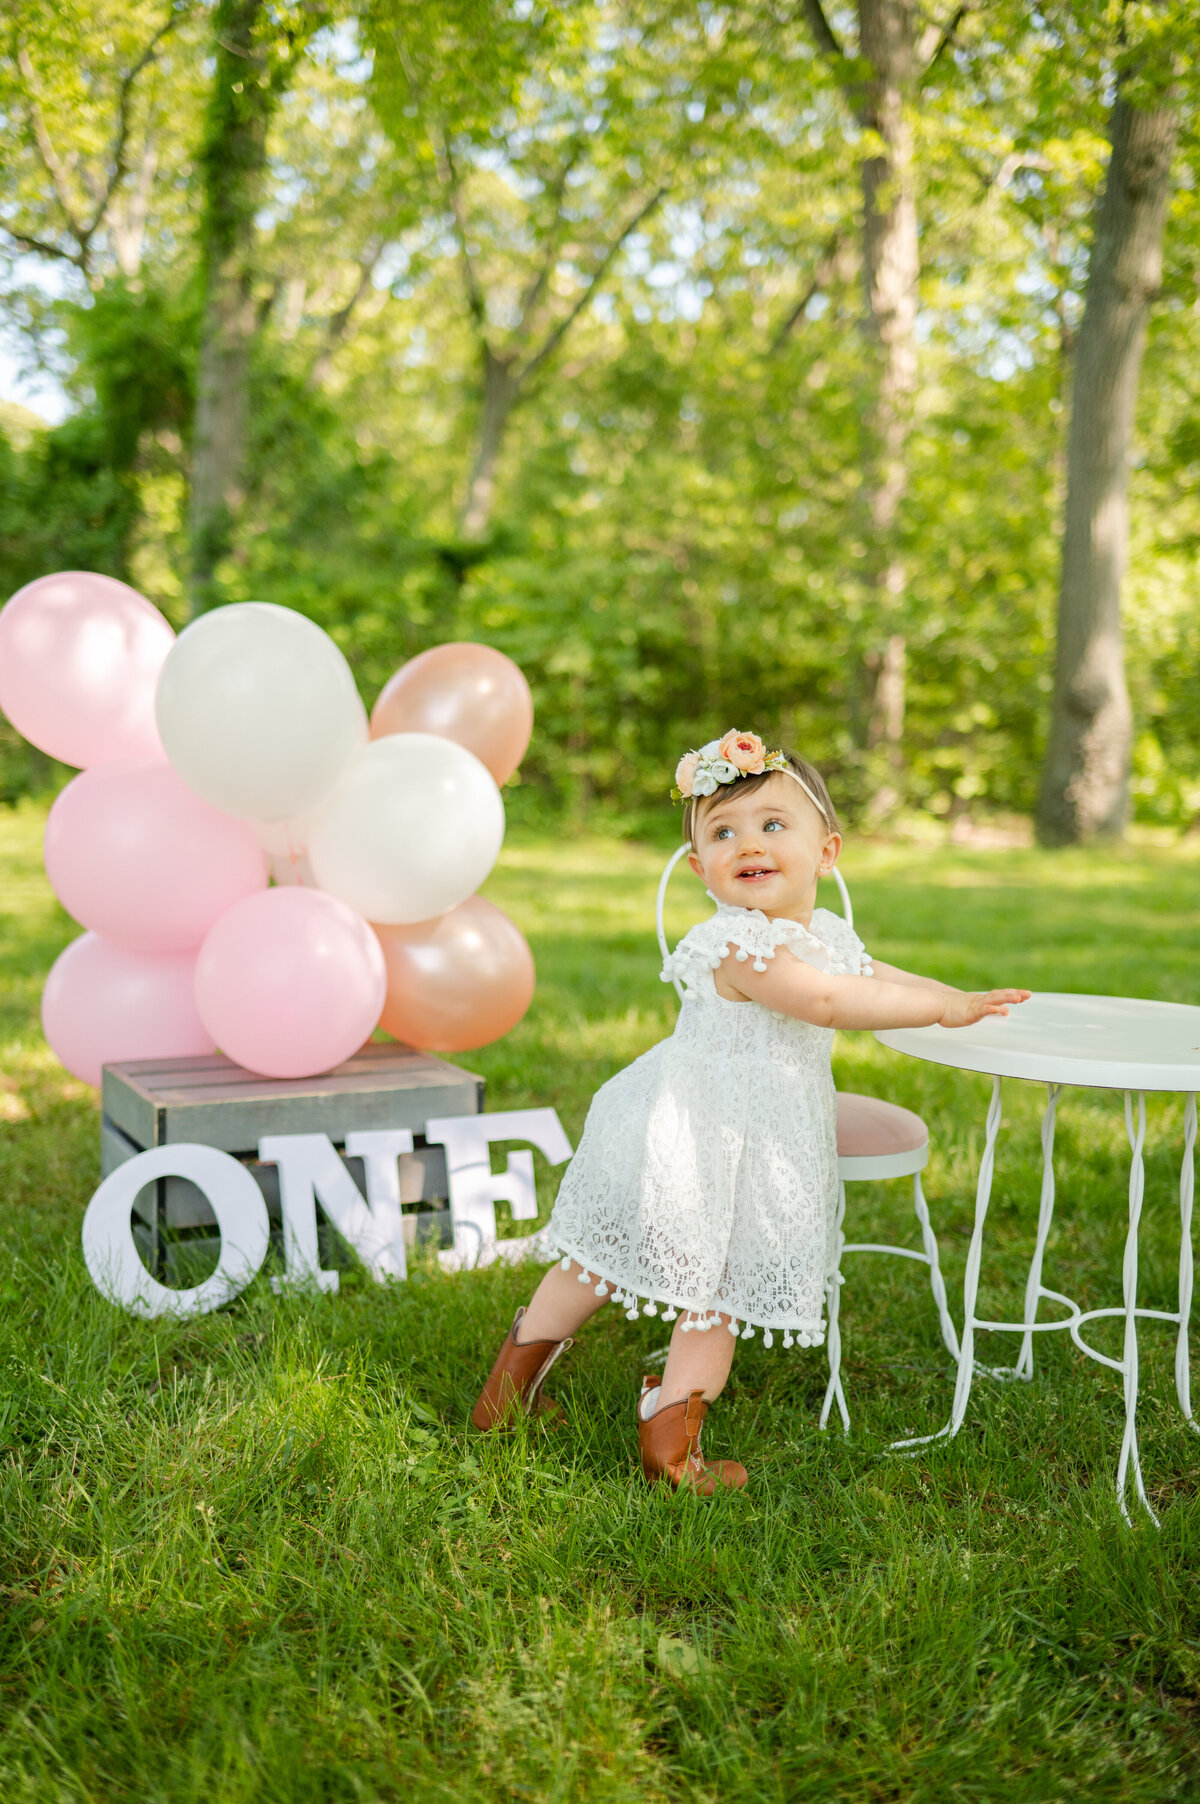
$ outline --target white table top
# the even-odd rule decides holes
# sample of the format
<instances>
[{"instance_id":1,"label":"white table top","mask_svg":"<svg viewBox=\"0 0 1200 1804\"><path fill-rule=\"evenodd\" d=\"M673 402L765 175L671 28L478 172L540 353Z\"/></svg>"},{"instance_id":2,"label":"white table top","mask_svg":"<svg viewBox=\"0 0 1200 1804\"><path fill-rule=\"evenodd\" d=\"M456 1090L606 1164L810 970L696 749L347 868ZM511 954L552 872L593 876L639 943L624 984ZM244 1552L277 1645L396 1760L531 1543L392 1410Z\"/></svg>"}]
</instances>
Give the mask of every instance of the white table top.
<instances>
[{"instance_id":1,"label":"white table top","mask_svg":"<svg viewBox=\"0 0 1200 1804\"><path fill-rule=\"evenodd\" d=\"M879 1030L875 1037L888 1048L931 1062L994 1075L1099 1088L1183 1092L1200 1091L1200 1007L1132 998L1036 992L1026 1003L1013 1006L1008 1017L989 1017L969 1028L947 1029L940 1026Z\"/></svg>"}]
</instances>

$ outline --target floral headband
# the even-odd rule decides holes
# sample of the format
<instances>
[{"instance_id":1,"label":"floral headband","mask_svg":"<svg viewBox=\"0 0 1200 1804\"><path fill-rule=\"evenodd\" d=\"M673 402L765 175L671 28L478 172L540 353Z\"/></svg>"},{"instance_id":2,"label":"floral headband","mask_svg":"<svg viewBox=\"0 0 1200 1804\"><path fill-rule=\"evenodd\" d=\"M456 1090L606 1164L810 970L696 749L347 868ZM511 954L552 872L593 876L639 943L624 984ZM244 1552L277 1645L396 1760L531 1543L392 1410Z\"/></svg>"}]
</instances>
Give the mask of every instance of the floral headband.
<instances>
[{"instance_id":1,"label":"floral headband","mask_svg":"<svg viewBox=\"0 0 1200 1804\"><path fill-rule=\"evenodd\" d=\"M698 750L685 753L676 769L672 801L687 801L710 796L722 785L730 785L745 777L781 772L795 780L826 822L830 824L826 808L812 789L789 765L782 749L767 752L762 741L756 734L730 730L721 739L710 741Z\"/></svg>"}]
</instances>

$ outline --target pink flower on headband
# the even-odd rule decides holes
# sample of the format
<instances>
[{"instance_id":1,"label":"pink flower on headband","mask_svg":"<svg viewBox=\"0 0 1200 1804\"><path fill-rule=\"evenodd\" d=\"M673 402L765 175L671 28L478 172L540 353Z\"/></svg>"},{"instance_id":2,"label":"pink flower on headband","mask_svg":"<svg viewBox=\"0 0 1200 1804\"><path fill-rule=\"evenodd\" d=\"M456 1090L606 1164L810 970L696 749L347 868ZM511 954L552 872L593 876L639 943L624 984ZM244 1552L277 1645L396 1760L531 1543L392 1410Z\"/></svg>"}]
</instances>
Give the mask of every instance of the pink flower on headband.
<instances>
[{"instance_id":1,"label":"pink flower on headband","mask_svg":"<svg viewBox=\"0 0 1200 1804\"><path fill-rule=\"evenodd\" d=\"M675 771L675 783L683 798L690 799L692 795L693 783L700 756L694 751L689 751L680 760Z\"/></svg>"},{"instance_id":2,"label":"pink flower on headband","mask_svg":"<svg viewBox=\"0 0 1200 1804\"><path fill-rule=\"evenodd\" d=\"M765 748L761 739L755 734L730 730L719 743L719 756L735 766L738 771L747 774L761 774L765 768Z\"/></svg>"}]
</instances>

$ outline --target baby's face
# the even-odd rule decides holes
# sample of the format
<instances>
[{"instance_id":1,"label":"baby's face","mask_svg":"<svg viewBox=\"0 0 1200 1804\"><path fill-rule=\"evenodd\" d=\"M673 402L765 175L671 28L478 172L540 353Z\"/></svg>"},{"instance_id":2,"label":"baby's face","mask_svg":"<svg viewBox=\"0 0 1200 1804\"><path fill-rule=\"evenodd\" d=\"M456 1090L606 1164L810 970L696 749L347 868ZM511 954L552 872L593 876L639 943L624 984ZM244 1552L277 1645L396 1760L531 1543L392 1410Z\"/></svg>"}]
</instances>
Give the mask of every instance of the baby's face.
<instances>
[{"instance_id":1,"label":"baby's face","mask_svg":"<svg viewBox=\"0 0 1200 1804\"><path fill-rule=\"evenodd\" d=\"M769 917L807 920L815 901L817 878L833 868L841 848L841 836L830 832L819 811L795 781L778 772L765 783L744 794L737 782L698 809L690 865L717 899L729 905L760 909Z\"/></svg>"}]
</instances>

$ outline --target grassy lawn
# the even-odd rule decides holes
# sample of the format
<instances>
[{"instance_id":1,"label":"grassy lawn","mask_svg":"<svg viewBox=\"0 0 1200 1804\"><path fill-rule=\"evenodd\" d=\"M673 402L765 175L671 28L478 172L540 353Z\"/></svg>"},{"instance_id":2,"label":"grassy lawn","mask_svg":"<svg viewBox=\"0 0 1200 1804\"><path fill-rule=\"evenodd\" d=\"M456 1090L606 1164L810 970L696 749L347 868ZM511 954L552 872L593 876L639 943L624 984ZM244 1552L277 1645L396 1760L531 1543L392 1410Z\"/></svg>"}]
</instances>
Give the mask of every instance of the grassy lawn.
<instances>
[{"instance_id":1,"label":"grassy lawn","mask_svg":"<svg viewBox=\"0 0 1200 1804\"><path fill-rule=\"evenodd\" d=\"M451 1277L425 1268L390 1290L348 1273L337 1297L275 1299L262 1278L230 1309L187 1326L139 1324L109 1308L90 1287L79 1250L80 1216L98 1177L96 1103L44 1049L36 1019L41 977L72 928L41 876L39 811L1 815L0 1362L0 1793L6 1801L131 1800L138 1804L308 1804L308 1800L945 1800L1185 1800L1200 1790L1200 1613L1196 1585L1200 1448L1174 1406L1172 1330L1145 1325L1140 1444L1163 1532L1122 1526L1111 1492L1122 1422L1120 1379L1079 1356L1066 1336L1042 1337L1032 1386L979 1381L964 1434L915 1460L889 1456L886 1440L945 1420L952 1388L929 1297L908 1261L850 1265L842 1312L853 1437L817 1432L825 1355L744 1345L710 1425L709 1452L737 1454L752 1468L749 1492L702 1502L646 1488L634 1469L633 1391L662 1325L604 1310L554 1373L571 1426L482 1442L465 1416L529 1276L509 1269ZM845 856L861 931L880 957L975 987L1006 982L1200 1001L1200 861L1168 850L1060 855L868 845ZM541 981L531 1015L505 1042L460 1061L487 1074L491 1108L551 1103L575 1136L595 1086L671 1028L674 994L658 981L651 912L661 849L525 837L509 847L488 891L529 933ZM1045 1279L1090 1306L1119 1301L1128 1148L1116 1099L1068 1092L1059 1115L1060 1198ZM839 1045L838 1081L918 1108L934 1134L927 1186L957 1314L988 1081L906 1061L861 1035ZM1041 1092L1009 1084L980 1310L1017 1314L1037 1209ZM1141 1301L1174 1306L1182 1105L1151 1102ZM907 1237L910 1196L904 1183L851 1190L851 1238ZM705 908L683 875L672 891L676 933ZM980 1357L1011 1360L1017 1343L994 1336ZM1116 1354L1120 1329L1097 1324L1095 1342Z\"/></svg>"}]
</instances>

